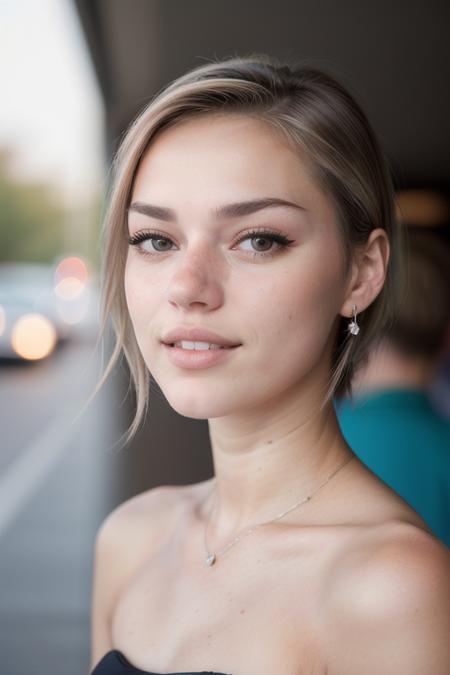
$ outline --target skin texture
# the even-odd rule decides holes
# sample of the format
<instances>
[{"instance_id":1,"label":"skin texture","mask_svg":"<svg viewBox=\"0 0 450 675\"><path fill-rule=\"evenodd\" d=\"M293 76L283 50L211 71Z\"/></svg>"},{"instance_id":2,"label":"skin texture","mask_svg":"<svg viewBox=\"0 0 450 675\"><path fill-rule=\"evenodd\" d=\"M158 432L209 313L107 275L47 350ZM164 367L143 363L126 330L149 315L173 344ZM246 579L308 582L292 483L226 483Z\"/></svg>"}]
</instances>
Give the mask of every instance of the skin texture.
<instances>
[{"instance_id":1,"label":"skin texture","mask_svg":"<svg viewBox=\"0 0 450 675\"><path fill-rule=\"evenodd\" d=\"M129 234L158 229L173 244L147 241L140 248L156 253L150 257L129 246L124 282L129 314L144 361L172 407L183 416L208 420L215 478L192 485L156 487L119 505L105 520L97 536L93 600L92 668L108 649L120 649L131 663L145 671L162 673L211 670L236 675L397 675L445 675L449 670L446 639L448 627L448 555L417 514L355 457L342 436L331 404L319 410L329 377L329 355L338 316L352 317L352 303L362 312L375 299L384 282L389 249L384 230L374 230L365 246L355 253L349 275L345 276L335 212L329 199L311 179L307 163L272 128L250 117L217 116L185 122L160 134L146 152L137 172L131 200L172 208L177 218L170 223L129 211ZM205 327L242 344L225 362L203 370L185 370L172 365L159 341L166 332L180 325ZM352 456L353 460L302 507L243 538L211 567L204 566L204 533L207 525L209 551L219 551L247 526L269 520L318 488L328 476ZM240 218L216 220L212 211L223 204L274 196L300 204L304 210L276 207ZM249 237L238 244L241 235L261 226L285 234L292 242L284 251L272 242L273 257L252 257L254 253L271 245Z\"/></svg>"}]
</instances>

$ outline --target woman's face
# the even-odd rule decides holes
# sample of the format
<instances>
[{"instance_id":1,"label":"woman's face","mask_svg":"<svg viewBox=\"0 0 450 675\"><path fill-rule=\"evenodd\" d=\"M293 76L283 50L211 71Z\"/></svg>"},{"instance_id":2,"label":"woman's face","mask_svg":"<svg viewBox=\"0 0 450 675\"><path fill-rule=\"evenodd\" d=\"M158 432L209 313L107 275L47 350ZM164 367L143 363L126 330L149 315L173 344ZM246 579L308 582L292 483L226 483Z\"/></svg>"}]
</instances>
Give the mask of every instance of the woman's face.
<instances>
[{"instance_id":1,"label":"woman's face","mask_svg":"<svg viewBox=\"0 0 450 675\"><path fill-rule=\"evenodd\" d=\"M126 298L134 331L146 365L172 407L183 416L202 419L240 414L273 402L275 396L306 396L313 386L325 387L329 373L329 356L338 315L345 300L346 282L336 214L331 202L312 179L307 166L282 137L265 123L248 116L214 116L186 121L161 133L147 150L136 174L128 216L129 235L157 232L156 238L129 246L124 279ZM228 351L221 361L197 370L176 364L162 340L168 332L179 327L196 327L214 332L241 346ZM274 205L252 211L243 207L217 215L223 206L270 198L287 201L298 207ZM152 211L142 212L144 203L172 212ZM269 237L268 233L281 235L287 246ZM265 231L256 236L251 231Z\"/></svg>"}]
</instances>

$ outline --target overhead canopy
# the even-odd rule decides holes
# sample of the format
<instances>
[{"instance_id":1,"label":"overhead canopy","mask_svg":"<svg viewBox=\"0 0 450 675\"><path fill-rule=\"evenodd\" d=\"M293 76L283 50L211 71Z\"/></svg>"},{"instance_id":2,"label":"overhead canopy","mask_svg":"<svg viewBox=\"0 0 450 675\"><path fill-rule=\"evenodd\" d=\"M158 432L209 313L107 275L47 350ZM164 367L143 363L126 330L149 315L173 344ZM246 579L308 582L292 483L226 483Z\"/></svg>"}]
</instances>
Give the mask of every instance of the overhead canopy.
<instances>
[{"instance_id":1,"label":"overhead canopy","mask_svg":"<svg viewBox=\"0 0 450 675\"><path fill-rule=\"evenodd\" d=\"M450 175L450 52L449 48L450 4L439 0L399 2L380 0L376 3L357 0L278 0L274 2L255 0L100 0L75 0L104 97L107 111L107 132L111 152L128 123L164 85L190 68L213 59L257 52L297 61L304 60L335 75L352 91L367 113L390 159L397 185L434 185L447 188Z\"/></svg>"}]
</instances>

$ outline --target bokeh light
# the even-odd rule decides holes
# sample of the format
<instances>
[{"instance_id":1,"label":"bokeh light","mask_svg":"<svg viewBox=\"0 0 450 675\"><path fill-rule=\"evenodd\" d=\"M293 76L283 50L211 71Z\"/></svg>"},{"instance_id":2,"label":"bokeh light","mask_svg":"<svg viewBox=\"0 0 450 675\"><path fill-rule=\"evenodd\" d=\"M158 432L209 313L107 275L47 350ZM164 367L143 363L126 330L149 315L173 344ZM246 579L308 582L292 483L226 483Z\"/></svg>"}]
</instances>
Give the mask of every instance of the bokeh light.
<instances>
[{"instance_id":1,"label":"bokeh light","mask_svg":"<svg viewBox=\"0 0 450 675\"><path fill-rule=\"evenodd\" d=\"M13 348L18 355L25 359L32 360L37 360L42 359L49 355L54 349L57 341L57 335L53 324L45 317L36 313L31 313L23 316L16 322L12 330L11 341Z\"/></svg>"}]
</instances>

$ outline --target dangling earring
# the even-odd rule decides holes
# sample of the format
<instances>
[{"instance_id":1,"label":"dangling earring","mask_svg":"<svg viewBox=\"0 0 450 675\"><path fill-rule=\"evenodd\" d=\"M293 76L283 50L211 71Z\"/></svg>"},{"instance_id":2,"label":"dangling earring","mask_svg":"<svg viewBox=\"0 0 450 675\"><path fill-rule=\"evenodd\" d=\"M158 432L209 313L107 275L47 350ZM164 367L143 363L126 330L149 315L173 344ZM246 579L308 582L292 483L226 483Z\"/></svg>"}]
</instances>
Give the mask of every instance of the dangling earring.
<instances>
[{"instance_id":1,"label":"dangling earring","mask_svg":"<svg viewBox=\"0 0 450 675\"><path fill-rule=\"evenodd\" d=\"M359 333L360 329L360 328L357 323L356 318L356 314L357 306L353 304L352 308L353 314L353 320L349 323L348 328L349 332L353 335L357 335Z\"/></svg>"}]
</instances>

